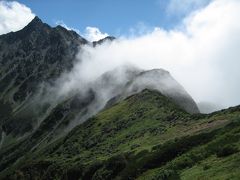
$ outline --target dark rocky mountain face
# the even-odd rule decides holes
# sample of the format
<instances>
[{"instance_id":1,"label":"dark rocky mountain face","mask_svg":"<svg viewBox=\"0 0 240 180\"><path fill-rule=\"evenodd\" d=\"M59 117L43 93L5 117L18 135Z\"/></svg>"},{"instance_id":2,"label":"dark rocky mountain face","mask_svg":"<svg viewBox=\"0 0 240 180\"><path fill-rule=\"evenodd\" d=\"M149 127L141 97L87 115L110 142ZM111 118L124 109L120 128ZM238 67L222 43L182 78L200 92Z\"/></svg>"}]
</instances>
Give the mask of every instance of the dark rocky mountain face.
<instances>
[{"instance_id":1,"label":"dark rocky mountain face","mask_svg":"<svg viewBox=\"0 0 240 180\"><path fill-rule=\"evenodd\" d=\"M11 141L8 139L21 139L29 136L35 139L35 143L50 141L62 136L79 124L80 124L103 109L111 106L124 99L145 89L150 89L159 91L164 95L170 98L183 109L190 113L199 113L197 106L189 94L185 91L183 87L176 82L167 71L161 69L157 70L144 71L133 67L124 67L111 71L105 73L93 82L84 87L85 91L76 91L65 97L54 99L57 89L52 88L50 92L43 84L53 85L60 75L71 71L75 61L75 57L78 52L83 50L84 45L96 46L108 41L113 41L115 37L108 37L96 42L91 43L86 40L73 31L69 31L62 27L58 26L53 28L42 22L37 16L26 27L19 31L10 33L0 36L0 128L2 135L1 146L5 146Z\"/></svg>"},{"instance_id":2,"label":"dark rocky mountain face","mask_svg":"<svg viewBox=\"0 0 240 180\"><path fill-rule=\"evenodd\" d=\"M36 121L32 115L36 110L29 108L31 105L30 101L38 90L41 83L46 82L50 83L55 81L59 77L61 73L70 71L73 66L76 54L81 46L88 43L86 40L73 31L69 31L60 26L53 28L42 22L37 16L24 28L17 32L13 32L0 36L0 108L0 121L2 129L4 129L6 133L15 132L15 134L23 134L33 129L32 121Z\"/></svg>"},{"instance_id":3,"label":"dark rocky mountain face","mask_svg":"<svg viewBox=\"0 0 240 180\"><path fill-rule=\"evenodd\" d=\"M20 31L0 36L0 62L1 66L0 70L1 74L1 88L0 86L1 97L8 96L13 99L11 103L16 104L23 102L28 96L32 94L40 82L52 80L56 79L63 71L69 71L72 67L75 56L78 51L79 46L89 43L73 31L68 31L59 25L55 28L52 28L46 24L42 23L38 17L35 17L35 19Z\"/></svg>"}]
</instances>

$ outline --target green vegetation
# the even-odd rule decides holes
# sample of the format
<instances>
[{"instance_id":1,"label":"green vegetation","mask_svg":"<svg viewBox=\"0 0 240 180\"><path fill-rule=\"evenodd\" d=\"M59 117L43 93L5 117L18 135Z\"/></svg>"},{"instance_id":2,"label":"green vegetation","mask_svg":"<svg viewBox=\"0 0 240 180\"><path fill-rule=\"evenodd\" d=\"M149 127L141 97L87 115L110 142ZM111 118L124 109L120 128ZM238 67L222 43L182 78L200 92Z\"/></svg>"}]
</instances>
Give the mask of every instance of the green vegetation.
<instances>
[{"instance_id":1,"label":"green vegetation","mask_svg":"<svg viewBox=\"0 0 240 180\"><path fill-rule=\"evenodd\" d=\"M140 93L132 96L109 108L104 110L84 123L78 126L65 136L50 144L46 142L39 144L39 139L33 135L23 140L0 151L0 178L25 179L215 179L238 179L240 176L239 170L240 138L240 107L231 108L208 115L190 115L181 109L168 98L155 91L145 90Z\"/></svg>"},{"instance_id":2,"label":"green vegetation","mask_svg":"<svg viewBox=\"0 0 240 180\"><path fill-rule=\"evenodd\" d=\"M230 176L235 178L239 177L237 170L240 164L239 161L232 161L226 160L230 157L239 155L238 150L239 147L236 145L240 145L240 118L239 121L231 123L225 127L205 134L206 136L205 138L201 137L202 135L195 136L202 144L199 143L198 146L193 146L192 149L168 162L165 165L158 168L147 171L140 179L165 179L163 177L167 172L171 172L178 175L182 179L211 179L218 176L220 177L215 179L226 179L221 177L222 173L219 174L219 169L222 169L226 177L230 177ZM222 162L221 166L215 167L210 163L220 162ZM228 162L232 168L236 167L230 171L227 171L228 167ZM187 141L187 138L183 138L184 141ZM173 174L169 173L168 175L170 176ZM211 170L211 173L206 173ZM222 168L226 166L226 169Z\"/></svg>"}]
</instances>

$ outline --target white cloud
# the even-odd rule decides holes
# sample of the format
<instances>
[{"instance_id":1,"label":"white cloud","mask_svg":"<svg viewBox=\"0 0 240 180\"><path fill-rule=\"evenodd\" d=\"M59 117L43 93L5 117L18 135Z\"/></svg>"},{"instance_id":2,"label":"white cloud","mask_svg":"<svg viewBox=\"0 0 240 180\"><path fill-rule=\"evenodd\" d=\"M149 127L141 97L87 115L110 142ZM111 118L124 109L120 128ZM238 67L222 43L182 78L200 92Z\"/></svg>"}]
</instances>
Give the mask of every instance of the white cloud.
<instances>
[{"instance_id":1,"label":"white cloud","mask_svg":"<svg viewBox=\"0 0 240 180\"><path fill-rule=\"evenodd\" d=\"M167 7L167 13L169 13L171 15L185 15L192 11L197 10L195 9L201 8L207 5L211 0L170 0L170 1Z\"/></svg>"},{"instance_id":2,"label":"white cloud","mask_svg":"<svg viewBox=\"0 0 240 180\"><path fill-rule=\"evenodd\" d=\"M17 31L21 29L25 26L33 19L35 15L31 12L31 9L22 4L19 3L15 1L0 1L0 34L4 34L13 31Z\"/></svg>"},{"instance_id":3,"label":"white cloud","mask_svg":"<svg viewBox=\"0 0 240 180\"><path fill-rule=\"evenodd\" d=\"M88 40L92 42L93 41L97 41L106 37L109 36L107 33L102 33L98 28L94 27L86 27L85 32L83 36Z\"/></svg>"},{"instance_id":4,"label":"white cloud","mask_svg":"<svg viewBox=\"0 0 240 180\"><path fill-rule=\"evenodd\" d=\"M201 101L224 105L224 107L240 104L240 98L239 94L240 88L240 74L239 70L240 64L239 58L240 46L240 23L238 23L240 18L240 0L215 0L204 8L193 13L182 21L182 29L165 30L161 28L157 27L151 32L139 37L132 38L123 37L111 43L104 44L95 48L87 47L84 53L79 54L80 59L82 59L81 63L77 64L71 74L71 85L68 81L64 86L70 88L79 85L78 78L81 76L91 79L97 78L101 74L112 69L125 64L132 64L144 69L163 68L167 70L181 83L197 102Z\"/></svg>"}]
</instances>

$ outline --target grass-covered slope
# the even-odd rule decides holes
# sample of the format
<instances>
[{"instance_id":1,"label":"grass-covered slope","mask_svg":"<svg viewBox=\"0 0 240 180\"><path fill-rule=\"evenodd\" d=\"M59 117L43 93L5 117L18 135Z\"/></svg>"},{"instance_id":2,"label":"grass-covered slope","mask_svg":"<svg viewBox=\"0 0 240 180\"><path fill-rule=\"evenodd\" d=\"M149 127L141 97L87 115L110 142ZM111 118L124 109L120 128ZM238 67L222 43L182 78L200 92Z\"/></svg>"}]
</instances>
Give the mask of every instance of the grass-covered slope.
<instances>
[{"instance_id":1,"label":"grass-covered slope","mask_svg":"<svg viewBox=\"0 0 240 180\"><path fill-rule=\"evenodd\" d=\"M140 93L132 96L109 108L102 111L92 118L75 128L66 136L50 144L38 146L35 148L31 148L31 143L34 139L27 139L22 143L8 149L1 150L0 155L1 160L0 165L1 169L0 178L27 179L172 179L192 179L199 178L212 179L213 177L226 178L235 178L239 177L238 169L239 165L238 159L240 142L240 108L238 107L219 112L209 115L190 115L173 103L172 100L155 91L145 90ZM29 146L27 149L22 147L25 143ZM17 158L12 158L6 159L15 155ZM3 161L8 167L3 167Z\"/></svg>"}]
</instances>

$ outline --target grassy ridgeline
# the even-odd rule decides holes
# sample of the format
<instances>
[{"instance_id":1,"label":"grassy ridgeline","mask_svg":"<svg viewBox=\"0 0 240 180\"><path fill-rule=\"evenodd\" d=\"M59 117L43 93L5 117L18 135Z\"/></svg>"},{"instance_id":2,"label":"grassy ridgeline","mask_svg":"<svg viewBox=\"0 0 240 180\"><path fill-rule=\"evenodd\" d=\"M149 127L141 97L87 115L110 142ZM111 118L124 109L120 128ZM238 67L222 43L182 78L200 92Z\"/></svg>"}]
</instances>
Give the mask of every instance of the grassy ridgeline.
<instances>
[{"instance_id":1,"label":"grassy ridgeline","mask_svg":"<svg viewBox=\"0 0 240 180\"><path fill-rule=\"evenodd\" d=\"M208 115L190 115L177 106L168 98L155 91L144 90L140 93L132 96L109 108L104 110L94 117L74 129L66 136L58 140L51 144L42 144L30 151L29 150L34 139L27 139L5 151L1 151L2 159L0 163L0 167L2 167L1 177L27 179L35 178L46 179L134 179L180 179L203 178L210 179L214 177L238 178L238 173L239 161L236 160L239 155L240 137L240 112L239 107L233 108ZM11 167L7 169L3 169L6 164Z\"/></svg>"}]
</instances>

